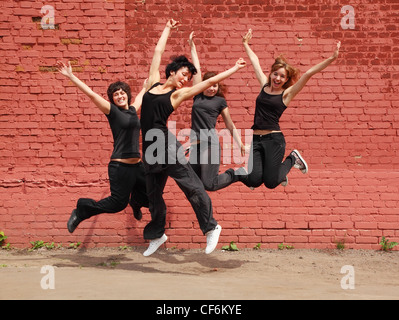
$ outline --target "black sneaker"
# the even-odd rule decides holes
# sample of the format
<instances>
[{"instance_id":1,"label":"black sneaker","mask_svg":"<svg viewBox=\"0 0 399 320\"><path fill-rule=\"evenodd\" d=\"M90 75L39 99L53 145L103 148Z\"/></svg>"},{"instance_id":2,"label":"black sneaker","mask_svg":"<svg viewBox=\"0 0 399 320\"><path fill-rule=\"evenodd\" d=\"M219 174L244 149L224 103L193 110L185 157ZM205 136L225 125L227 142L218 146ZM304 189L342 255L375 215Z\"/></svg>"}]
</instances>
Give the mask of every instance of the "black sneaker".
<instances>
[{"instance_id":1,"label":"black sneaker","mask_svg":"<svg viewBox=\"0 0 399 320\"><path fill-rule=\"evenodd\" d=\"M235 182L238 181L239 181L247 185L248 177L248 172L246 168L244 167L239 167L234 173L235 178ZM249 187L249 189L253 190L256 188L252 187Z\"/></svg>"},{"instance_id":2,"label":"black sneaker","mask_svg":"<svg viewBox=\"0 0 399 320\"><path fill-rule=\"evenodd\" d=\"M136 220L140 221L142 218L141 206L137 203L136 202L132 197L129 202L130 205L133 210L133 214Z\"/></svg>"},{"instance_id":3,"label":"black sneaker","mask_svg":"<svg viewBox=\"0 0 399 320\"><path fill-rule=\"evenodd\" d=\"M80 222L84 221L79 218L78 218L76 209L74 209L68 221L67 226L69 232L72 233L73 233L80 223Z\"/></svg>"},{"instance_id":4,"label":"black sneaker","mask_svg":"<svg viewBox=\"0 0 399 320\"><path fill-rule=\"evenodd\" d=\"M137 219L139 222L142 218L142 215L141 208L136 207L132 207L133 209L133 214L136 220Z\"/></svg>"}]
</instances>

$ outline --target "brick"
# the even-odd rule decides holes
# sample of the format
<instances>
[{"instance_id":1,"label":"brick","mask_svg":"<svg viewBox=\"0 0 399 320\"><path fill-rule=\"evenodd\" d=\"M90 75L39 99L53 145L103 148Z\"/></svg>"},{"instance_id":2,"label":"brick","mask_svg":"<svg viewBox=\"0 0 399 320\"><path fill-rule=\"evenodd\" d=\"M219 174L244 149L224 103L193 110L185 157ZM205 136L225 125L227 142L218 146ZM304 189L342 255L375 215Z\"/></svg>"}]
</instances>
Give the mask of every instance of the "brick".
<instances>
[{"instance_id":1,"label":"brick","mask_svg":"<svg viewBox=\"0 0 399 320\"><path fill-rule=\"evenodd\" d=\"M378 237L371 237L361 236L357 236L355 241L356 241L357 244L377 244L378 242Z\"/></svg>"},{"instance_id":2,"label":"brick","mask_svg":"<svg viewBox=\"0 0 399 320\"><path fill-rule=\"evenodd\" d=\"M331 224L331 228L336 229L350 229L354 227L354 223L350 221L346 221L344 222L332 222Z\"/></svg>"},{"instance_id":3,"label":"brick","mask_svg":"<svg viewBox=\"0 0 399 320\"><path fill-rule=\"evenodd\" d=\"M286 236L284 239L284 241L286 244L295 243L307 243L309 239L307 236Z\"/></svg>"},{"instance_id":4,"label":"brick","mask_svg":"<svg viewBox=\"0 0 399 320\"><path fill-rule=\"evenodd\" d=\"M355 228L358 229L377 229L377 222L355 222Z\"/></svg>"},{"instance_id":5,"label":"brick","mask_svg":"<svg viewBox=\"0 0 399 320\"><path fill-rule=\"evenodd\" d=\"M310 222L309 223L309 228L312 229L331 229L331 223L327 221L323 222L320 222L312 221Z\"/></svg>"},{"instance_id":6,"label":"brick","mask_svg":"<svg viewBox=\"0 0 399 320\"><path fill-rule=\"evenodd\" d=\"M273 222L263 222L262 224L262 228L267 229L285 229L285 222L281 221L277 221Z\"/></svg>"},{"instance_id":7,"label":"brick","mask_svg":"<svg viewBox=\"0 0 399 320\"><path fill-rule=\"evenodd\" d=\"M378 225L378 229L382 229L397 230L399 229L399 222L379 222Z\"/></svg>"},{"instance_id":8,"label":"brick","mask_svg":"<svg viewBox=\"0 0 399 320\"><path fill-rule=\"evenodd\" d=\"M286 228L293 229L308 229L309 226L307 222L287 222L286 224Z\"/></svg>"}]
</instances>

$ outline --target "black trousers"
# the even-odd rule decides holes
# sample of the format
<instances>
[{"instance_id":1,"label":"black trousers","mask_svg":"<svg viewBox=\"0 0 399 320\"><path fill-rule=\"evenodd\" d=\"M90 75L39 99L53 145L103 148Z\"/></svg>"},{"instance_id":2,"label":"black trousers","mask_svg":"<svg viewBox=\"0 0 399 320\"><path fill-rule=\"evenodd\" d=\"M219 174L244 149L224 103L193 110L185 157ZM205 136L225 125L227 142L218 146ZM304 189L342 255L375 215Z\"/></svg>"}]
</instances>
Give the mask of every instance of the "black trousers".
<instances>
[{"instance_id":1,"label":"black trousers","mask_svg":"<svg viewBox=\"0 0 399 320\"><path fill-rule=\"evenodd\" d=\"M108 164L108 171L111 195L108 197L99 201L87 198L80 198L77 203L77 217L83 220L102 213L116 213L125 209L129 203L133 207L139 208L144 207L149 207L149 203L146 190L146 184L144 166L142 162L135 164L126 164L120 162L112 161Z\"/></svg>"},{"instance_id":2,"label":"black trousers","mask_svg":"<svg viewBox=\"0 0 399 320\"><path fill-rule=\"evenodd\" d=\"M195 172L203 183L206 190L209 191L216 191L226 187L237 181L233 169L229 169L225 172L219 175L221 152L221 148L219 143L205 142L201 140L201 143L192 145L190 155L190 163Z\"/></svg>"},{"instance_id":3,"label":"black trousers","mask_svg":"<svg viewBox=\"0 0 399 320\"><path fill-rule=\"evenodd\" d=\"M168 155L165 159L178 159L159 166L150 166L146 165L147 192L149 201L149 208L152 220L144 229L144 239L150 240L162 237L165 232L166 214L167 210L163 197L163 193L168 177L173 178L179 187L184 193L186 197L189 201L196 215L201 230L204 234L212 230L217 226L217 222L213 217L213 212L211 200L206 192L202 182L193 169L184 157L183 150L180 143L177 141L168 147Z\"/></svg>"},{"instance_id":4,"label":"black trousers","mask_svg":"<svg viewBox=\"0 0 399 320\"><path fill-rule=\"evenodd\" d=\"M295 158L290 155L283 161L286 144L284 136L282 133L272 133L270 134L261 136L257 135L253 135L253 141L251 147L248 170L249 173L247 177L242 179L243 183L250 187L258 187L263 183L268 189L273 189L282 183L289 172L295 164Z\"/></svg>"}]
</instances>

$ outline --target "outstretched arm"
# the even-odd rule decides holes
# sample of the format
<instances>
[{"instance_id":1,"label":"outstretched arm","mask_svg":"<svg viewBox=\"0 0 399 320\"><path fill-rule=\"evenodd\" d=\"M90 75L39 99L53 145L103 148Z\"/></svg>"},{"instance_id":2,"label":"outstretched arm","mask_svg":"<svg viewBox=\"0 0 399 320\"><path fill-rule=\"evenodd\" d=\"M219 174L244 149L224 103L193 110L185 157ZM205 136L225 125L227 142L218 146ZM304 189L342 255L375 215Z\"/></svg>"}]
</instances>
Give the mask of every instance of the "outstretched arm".
<instances>
[{"instance_id":1,"label":"outstretched arm","mask_svg":"<svg viewBox=\"0 0 399 320\"><path fill-rule=\"evenodd\" d=\"M147 90L156 83L160 81L161 76L159 70L163 53L164 53L166 46L171 30L176 28L181 24L173 19L169 19L167 23L159 40L155 49L154 55L152 61L148 80L147 85Z\"/></svg>"},{"instance_id":2,"label":"outstretched arm","mask_svg":"<svg viewBox=\"0 0 399 320\"><path fill-rule=\"evenodd\" d=\"M326 68L334 61L338 58L341 43L339 40L336 45L336 49L334 51L332 56L320 63L316 65L311 68L304 74L301 77L294 85L290 87L285 91L284 98L284 102L287 106L293 98L303 89L312 76L320 72Z\"/></svg>"},{"instance_id":3,"label":"outstretched arm","mask_svg":"<svg viewBox=\"0 0 399 320\"><path fill-rule=\"evenodd\" d=\"M195 43L194 42L194 35L195 37L194 31L190 34L189 43L191 49L191 53L192 61L194 65L197 70L197 72L193 77L193 85L195 85L201 82L202 81L201 68L200 63L197 52Z\"/></svg>"},{"instance_id":4,"label":"outstretched arm","mask_svg":"<svg viewBox=\"0 0 399 320\"><path fill-rule=\"evenodd\" d=\"M96 93L83 82L73 74L72 69L70 62L69 61L67 65L59 60L56 64L58 71L63 75L70 79L74 85L78 87L82 92L88 96L93 103L105 114L108 115L110 112L110 102L103 98L103 97Z\"/></svg>"},{"instance_id":5,"label":"outstretched arm","mask_svg":"<svg viewBox=\"0 0 399 320\"><path fill-rule=\"evenodd\" d=\"M262 70L262 68L260 65L259 59L252 49L250 48L249 43L249 42L252 38L252 29L249 29L248 33L244 36L243 37L243 44L246 52L250 60L255 72L257 78L261 86L262 87L267 84L268 80L267 76L266 76Z\"/></svg>"},{"instance_id":6,"label":"outstretched arm","mask_svg":"<svg viewBox=\"0 0 399 320\"><path fill-rule=\"evenodd\" d=\"M171 97L171 101L174 109L177 109L183 101L188 100L192 98L205 90L213 85L218 83L229 77L236 72L242 68L246 67L246 62L241 58L236 62L235 66L213 77L201 82L194 86L187 88L183 88L174 92Z\"/></svg>"}]
</instances>

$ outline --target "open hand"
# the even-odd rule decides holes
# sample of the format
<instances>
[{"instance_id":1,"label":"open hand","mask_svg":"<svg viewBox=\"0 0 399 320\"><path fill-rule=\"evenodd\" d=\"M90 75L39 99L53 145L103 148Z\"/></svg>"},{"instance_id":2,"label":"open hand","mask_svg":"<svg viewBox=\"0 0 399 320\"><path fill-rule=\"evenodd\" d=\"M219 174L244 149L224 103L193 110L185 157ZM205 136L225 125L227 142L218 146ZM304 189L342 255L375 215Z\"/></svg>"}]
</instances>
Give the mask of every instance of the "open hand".
<instances>
[{"instance_id":1,"label":"open hand","mask_svg":"<svg viewBox=\"0 0 399 320\"><path fill-rule=\"evenodd\" d=\"M247 154L249 154L251 146L249 145L242 144L241 147L241 156L243 157Z\"/></svg>"},{"instance_id":2,"label":"open hand","mask_svg":"<svg viewBox=\"0 0 399 320\"><path fill-rule=\"evenodd\" d=\"M249 42L252 38L252 29L249 29L246 35L244 35L242 40L244 44L249 44Z\"/></svg>"},{"instance_id":3,"label":"open hand","mask_svg":"<svg viewBox=\"0 0 399 320\"><path fill-rule=\"evenodd\" d=\"M72 68L70 63L69 60L67 65L61 61L57 61L56 65L55 65L58 71L65 76L69 77L73 75L72 70Z\"/></svg>"},{"instance_id":4,"label":"open hand","mask_svg":"<svg viewBox=\"0 0 399 320\"><path fill-rule=\"evenodd\" d=\"M339 52L341 45L341 41L337 41L336 48L334 52L332 57L335 59L337 59L339 54Z\"/></svg>"}]
</instances>

